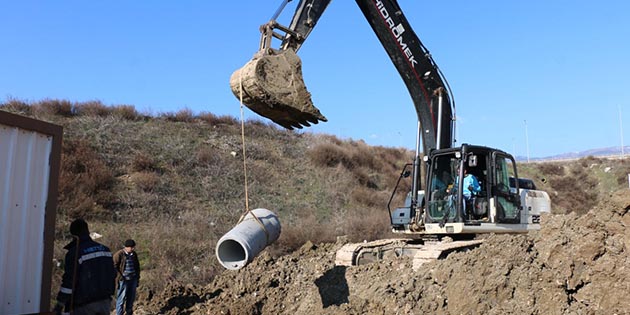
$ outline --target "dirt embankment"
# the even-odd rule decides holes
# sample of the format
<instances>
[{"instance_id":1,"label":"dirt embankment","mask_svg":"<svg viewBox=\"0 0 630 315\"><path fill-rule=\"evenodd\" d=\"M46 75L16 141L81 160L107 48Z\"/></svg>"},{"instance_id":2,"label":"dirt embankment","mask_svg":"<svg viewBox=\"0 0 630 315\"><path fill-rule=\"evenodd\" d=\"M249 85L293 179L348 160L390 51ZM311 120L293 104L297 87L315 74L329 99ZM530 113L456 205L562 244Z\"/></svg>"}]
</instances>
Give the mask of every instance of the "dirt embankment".
<instances>
[{"instance_id":1,"label":"dirt embankment","mask_svg":"<svg viewBox=\"0 0 630 315\"><path fill-rule=\"evenodd\" d=\"M525 235L490 235L482 246L469 252L452 254L446 259L425 264L417 272L411 271L411 261L404 259L348 268L334 266L334 256L341 243L316 245L309 243L290 255L274 258L264 253L251 264L239 271L225 272L205 287L171 284L163 292L151 296L144 292L138 302L138 313L187 314L428 314L622 314L630 312L630 202L630 192L623 190L614 194L584 215L548 215L543 218L543 230Z\"/></svg>"}]
</instances>

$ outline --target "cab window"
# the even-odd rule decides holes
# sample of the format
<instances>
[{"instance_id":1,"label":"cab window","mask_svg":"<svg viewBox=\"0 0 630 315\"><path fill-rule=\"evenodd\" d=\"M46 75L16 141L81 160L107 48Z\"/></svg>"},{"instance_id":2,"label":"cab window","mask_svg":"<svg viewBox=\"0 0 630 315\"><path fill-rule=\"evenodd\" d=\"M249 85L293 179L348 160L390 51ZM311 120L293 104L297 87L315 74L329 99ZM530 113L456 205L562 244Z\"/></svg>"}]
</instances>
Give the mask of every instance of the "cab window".
<instances>
[{"instance_id":1,"label":"cab window","mask_svg":"<svg viewBox=\"0 0 630 315\"><path fill-rule=\"evenodd\" d=\"M497 220L500 222L511 222L516 223L520 221L519 200L517 195L513 193L510 187L510 178L516 178L515 166L513 160L505 156L497 155L495 158L495 192L496 201L495 205L497 210Z\"/></svg>"}]
</instances>

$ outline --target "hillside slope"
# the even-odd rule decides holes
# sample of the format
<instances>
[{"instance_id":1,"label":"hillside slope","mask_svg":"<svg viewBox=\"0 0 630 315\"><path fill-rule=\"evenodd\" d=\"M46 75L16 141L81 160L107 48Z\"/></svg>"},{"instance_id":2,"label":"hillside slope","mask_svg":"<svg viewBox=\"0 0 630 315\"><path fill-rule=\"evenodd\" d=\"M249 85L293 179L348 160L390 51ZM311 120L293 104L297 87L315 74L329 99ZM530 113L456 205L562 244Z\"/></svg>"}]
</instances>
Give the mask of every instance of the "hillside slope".
<instances>
[{"instance_id":1,"label":"hillside slope","mask_svg":"<svg viewBox=\"0 0 630 315\"><path fill-rule=\"evenodd\" d=\"M69 241L68 224L75 217L85 217L102 242L116 250L126 238L136 239L144 273L139 293L139 309L149 313L188 314L291 314L295 313L336 314L435 313L449 314L472 313L613 313L626 303L617 292L628 292L628 223L627 176L630 171L630 161L586 158L570 163L543 163L519 164L519 175L531 178L552 197L554 214L545 218L543 231L523 236L490 236L481 248L427 265L415 274L410 271L409 262L401 261L351 268L333 267L332 260L341 242L335 242L338 236L351 241L370 240L389 236L386 204L404 163L409 163L413 152L400 148L371 147L360 141L341 140L331 136L280 130L259 121L245 121L245 150L250 208L264 207L278 213L282 224L281 238L241 272L225 272L213 257L216 241L236 223L245 209L244 164L240 122L231 117L218 117L210 113L194 115L188 110L151 116L140 114L131 106L106 106L98 102L79 103L51 100L28 103L12 100L0 105L1 109L50 121L64 126L64 137L55 258L61 261L65 252L62 248ZM55 291L63 268L56 268L53 276Z\"/></svg>"},{"instance_id":2,"label":"hillside slope","mask_svg":"<svg viewBox=\"0 0 630 315\"><path fill-rule=\"evenodd\" d=\"M139 115L132 106L106 106L98 102L78 103L56 100L47 100L31 103L12 100L0 105L0 109L14 112L57 123L64 127L63 151L55 251L55 258L62 261L65 251L61 248L69 241L68 226L72 218L85 217L94 231L104 236L99 240L116 250L126 238L135 238L143 267L143 287L157 291L169 280L204 284L223 270L214 257L214 246L219 237L226 233L246 210L243 148L240 123L232 117L218 117L210 113L195 115L186 110L154 116ZM388 235L388 216L386 204L402 166L410 160L410 151L399 148L371 147L360 141L340 140L332 136L287 131L256 121L246 121L245 126L245 149L249 208L266 208L279 214L283 233L271 250L278 255L298 248L308 240L318 242L334 240L337 235L346 235L355 240L371 239Z\"/></svg>"}]
</instances>

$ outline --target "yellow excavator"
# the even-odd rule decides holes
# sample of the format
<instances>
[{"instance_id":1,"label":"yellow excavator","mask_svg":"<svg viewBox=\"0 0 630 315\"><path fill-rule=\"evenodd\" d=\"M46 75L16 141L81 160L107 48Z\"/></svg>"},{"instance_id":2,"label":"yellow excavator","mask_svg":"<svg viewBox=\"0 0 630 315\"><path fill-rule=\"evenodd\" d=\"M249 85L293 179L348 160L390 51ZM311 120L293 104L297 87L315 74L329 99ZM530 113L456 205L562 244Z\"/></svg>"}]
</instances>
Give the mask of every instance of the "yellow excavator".
<instances>
[{"instance_id":1,"label":"yellow excavator","mask_svg":"<svg viewBox=\"0 0 630 315\"><path fill-rule=\"evenodd\" d=\"M441 258L451 252L478 246L482 241L474 236L485 233L523 233L540 228L541 213L550 211L550 199L546 192L538 190L532 185L521 187L525 180L518 177L515 159L509 153L489 147L466 144L454 147L455 110L454 101L449 85L429 52L412 29L396 0L356 0L357 4L407 86L418 117L418 125L414 160L403 168L388 204L392 231L406 236L399 239L388 239L345 245L337 252L336 263L340 265L356 265L374 261L389 256L412 256L415 267L428 260ZM285 26L278 23L277 19L290 0L284 0L269 22L261 26L260 49L251 60L231 76L230 83L233 93L247 106L255 112L288 129L307 127L327 119L313 104L302 77L301 61L297 53L329 4L331 0L300 0L290 24ZM274 37L281 43L276 49L272 47ZM411 191L400 192L400 187L411 187ZM421 169L427 170L422 182Z\"/></svg>"}]
</instances>

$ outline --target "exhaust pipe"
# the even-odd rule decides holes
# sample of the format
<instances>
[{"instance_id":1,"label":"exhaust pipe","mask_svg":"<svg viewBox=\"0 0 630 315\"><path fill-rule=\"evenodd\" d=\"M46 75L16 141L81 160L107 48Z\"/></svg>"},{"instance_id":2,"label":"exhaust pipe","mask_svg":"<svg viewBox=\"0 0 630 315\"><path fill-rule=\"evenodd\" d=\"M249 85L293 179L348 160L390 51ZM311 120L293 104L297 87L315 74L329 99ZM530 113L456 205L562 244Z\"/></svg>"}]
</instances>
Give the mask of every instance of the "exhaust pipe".
<instances>
[{"instance_id":1,"label":"exhaust pipe","mask_svg":"<svg viewBox=\"0 0 630 315\"><path fill-rule=\"evenodd\" d=\"M267 246L271 244L278 239L281 231L280 223L276 215L267 209L259 208L253 210L245 216L243 220L226 234L221 237L216 247L216 255L221 265L227 269L234 270L240 269L250 262ZM252 213L257 217L255 218ZM256 219L260 220L259 223ZM265 227L263 228L260 223Z\"/></svg>"}]
</instances>

